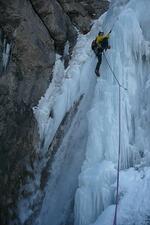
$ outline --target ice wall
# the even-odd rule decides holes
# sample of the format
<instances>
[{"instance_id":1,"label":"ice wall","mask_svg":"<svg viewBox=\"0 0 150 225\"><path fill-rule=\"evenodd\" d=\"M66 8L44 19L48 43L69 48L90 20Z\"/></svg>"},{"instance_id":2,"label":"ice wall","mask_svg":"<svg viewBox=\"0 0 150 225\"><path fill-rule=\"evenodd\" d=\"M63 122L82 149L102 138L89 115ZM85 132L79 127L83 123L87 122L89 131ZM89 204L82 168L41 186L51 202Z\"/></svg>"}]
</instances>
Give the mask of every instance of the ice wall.
<instances>
[{"instance_id":1,"label":"ice wall","mask_svg":"<svg viewBox=\"0 0 150 225\"><path fill-rule=\"evenodd\" d=\"M149 135L150 131L149 120L149 114L150 106L148 101L150 88L149 84L150 66L149 67L150 59L150 33L148 29L148 25L150 21L149 13L150 9L150 1L146 0L115 0L111 2L110 9L105 18L102 26L104 31L107 32L113 27L110 41L112 47L110 51L105 54L120 83L127 89L127 91L121 90L121 177L119 193L120 197L119 208L120 215L118 219L118 224L140 224L141 218L137 223L136 212L138 215L138 210L141 211L141 217L144 221L148 214L147 209L149 206L147 201L142 202L143 192L141 183L145 183L145 193L147 193L149 188L149 169L144 167L150 165L150 140ZM79 187L77 190L75 200L75 225L88 225L92 223L96 225L101 224L112 224L113 220L115 196L116 184L116 170L118 154L118 98L118 86L114 79L110 70L104 57L101 69L101 77L96 86L92 107L88 114L88 123L89 131L87 145L86 158L82 167L82 171L79 177ZM134 209L133 195L136 188L138 191L138 200ZM129 187L134 183L134 188ZM131 214L127 219L127 213ZM141 170L144 175L141 176ZM132 166L134 169L130 169Z\"/></svg>"}]
</instances>

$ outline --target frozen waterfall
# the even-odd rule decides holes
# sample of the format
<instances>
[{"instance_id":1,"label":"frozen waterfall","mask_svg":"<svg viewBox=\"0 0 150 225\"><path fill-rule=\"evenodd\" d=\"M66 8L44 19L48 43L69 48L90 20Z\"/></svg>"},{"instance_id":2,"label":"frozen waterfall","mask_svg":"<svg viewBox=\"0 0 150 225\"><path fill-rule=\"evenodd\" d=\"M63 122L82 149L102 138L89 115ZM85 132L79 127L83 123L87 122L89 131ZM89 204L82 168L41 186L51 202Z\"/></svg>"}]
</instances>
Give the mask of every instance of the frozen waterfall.
<instances>
[{"instance_id":1,"label":"frozen waterfall","mask_svg":"<svg viewBox=\"0 0 150 225\"><path fill-rule=\"evenodd\" d=\"M148 101L150 76L150 32L147 27L150 22L149 12L150 10L150 1L146 0L142 1L132 0L128 1L122 0L115 0L111 2L110 9L104 19L102 27L107 32L113 26L111 37L111 50L107 52L106 56L119 80L122 85L129 90L121 90L121 167L120 178L119 197L118 224L145 224L150 214L150 195L149 191L150 177L149 170L150 160L150 140L149 135L150 131L149 116L149 111L150 107ZM115 197L116 183L116 176L118 144L118 86L114 79L105 59L103 57L103 63L101 67L101 79L97 82L93 101L91 109L88 113L88 136L86 152L86 158L82 167L82 171L79 177L79 187L76 192L75 203L75 225L87 225L91 224L98 225L108 225L113 223Z\"/></svg>"},{"instance_id":2,"label":"frozen waterfall","mask_svg":"<svg viewBox=\"0 0 150 225\"><path fill-rule=\"evenodd\" d=\"M121 163L117 225L145 225L150 224L150 139L150 105L149 101L150 93L150 32L149 28L150 20L150 0L112 0L108 12L95 21L91 30L87 35L79 35L69 66L66 71L59 56L58 55L53 73L54 77L44 97L40 100L39 104L34 110L35 115L38 122L41 142L41 147L39 150L47 163L46 155L48 151L48 147L51 143L65 115L82 96L78 109L73 119L53 160L48 183L45 189L45 197L38 217L33 225L73 225L73 220L76 225L112 225L115 206L116 182L118 151L118 106L118 86L107 63L106 57L119 81L127 90L121 89ZM96 78L94 71L96 63L96 58L90 47L92 41L102 28L104 32L108 32L113 27L110 40L111 49L106 52L100 70L101 75L100 78ZM24 202L19 203L20 217L23 223L32 212L28 210L28 206L34 198ZM39 172L43 165L38 165ZM52 111L54 116L50 116ZM74 207L74 216L72 214Z\"/></svg>"}]
</instances>

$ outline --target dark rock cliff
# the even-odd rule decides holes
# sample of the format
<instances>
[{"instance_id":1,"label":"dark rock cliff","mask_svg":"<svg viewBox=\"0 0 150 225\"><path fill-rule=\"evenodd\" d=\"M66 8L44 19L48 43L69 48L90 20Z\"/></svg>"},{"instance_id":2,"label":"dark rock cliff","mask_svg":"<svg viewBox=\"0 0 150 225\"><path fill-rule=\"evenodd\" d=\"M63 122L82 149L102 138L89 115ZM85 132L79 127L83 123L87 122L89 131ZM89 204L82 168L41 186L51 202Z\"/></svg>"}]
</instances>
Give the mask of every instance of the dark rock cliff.
<instances>
[{"instance_id":1,"label":"dark rock cliff","mask_svg":"<svg viewBox=\"0 0 150 225\"><path fill-rule=\"evenodd\" d=\"M105 1L89 0L85 1L77 0L24 0L0 0L0 224L5 225L10 224L10 221L16 221L11 224L20 224L17 215L16 205L20 196L19 191L26 182L27 178L34 179L34 162L38 157L38 134L37 125L33 114L32 107L36 105L48 86L52 78L52 69L55 62L55 52L63 53L64 46L67 40L70 42L70 52L75 43L77 35L75 25L81 32L85 33L90 30L91 23L91 19L96 18L106 10L109 2Z\"/></svg>"}]
</instances>

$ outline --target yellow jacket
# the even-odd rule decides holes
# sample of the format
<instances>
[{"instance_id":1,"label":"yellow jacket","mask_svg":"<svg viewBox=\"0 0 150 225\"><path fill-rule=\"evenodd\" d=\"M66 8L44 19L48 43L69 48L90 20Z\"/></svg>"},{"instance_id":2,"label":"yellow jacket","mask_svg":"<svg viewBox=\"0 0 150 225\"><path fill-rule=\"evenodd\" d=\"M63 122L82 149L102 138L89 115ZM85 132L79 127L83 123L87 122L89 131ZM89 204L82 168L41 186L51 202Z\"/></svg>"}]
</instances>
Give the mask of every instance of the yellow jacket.
<instances>
[{"instance_id":1,"label":"yellow jacket","mask_svg":"<svg viewBox=\"0 0 150 225\"><path fill-rule=\"evenodd\" d=\"M96 38L96 44L99 46L97 47L101 47L101 45L102 41L106 38L109 39L110 35L109 33L105 35L98 35Z\"/></svg>"}]
</instances>

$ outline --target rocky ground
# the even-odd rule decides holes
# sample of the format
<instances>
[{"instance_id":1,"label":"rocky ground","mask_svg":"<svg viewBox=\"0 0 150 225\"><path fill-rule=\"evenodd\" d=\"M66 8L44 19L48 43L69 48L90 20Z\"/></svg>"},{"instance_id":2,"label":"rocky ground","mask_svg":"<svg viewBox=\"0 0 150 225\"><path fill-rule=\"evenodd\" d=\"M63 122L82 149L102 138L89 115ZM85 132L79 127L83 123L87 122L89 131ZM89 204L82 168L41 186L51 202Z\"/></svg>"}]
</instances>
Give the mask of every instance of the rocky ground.
<instances>
[{"instance_id":1,"label":"rocky ground","mask_svg":"<svg viewBox=\"0 0 150 225\"><path fill-rule=\"evenodd\" d=\"M17 221L13 224L19 225L17 218L15 207L17 202L20 197L18 193L20 189L26 182L27 178L34 179L34 162L38 157L38 134L37 125L33 115L32 107L36 105L48 86L52 78L52 71L55 60L56 51L63 55L64 46L67 40L70 44L70 56L77 37L76 27L81 33L86 33L90 30L91 24L91 20L96 18L108 9L108 2L104 0L99 1L95 0L30 0L0 0L0 224L5 225L9 224L11 220Z\"/></svg>"}]
</instances>

